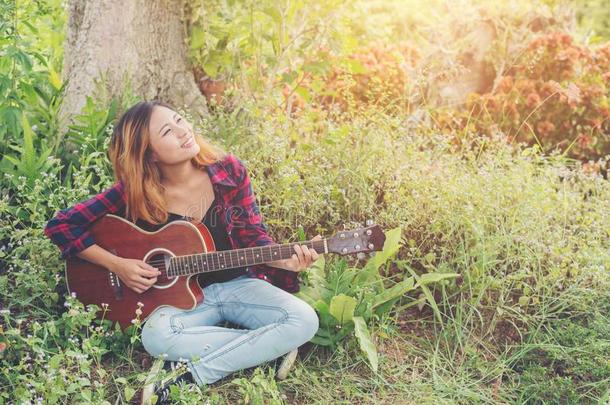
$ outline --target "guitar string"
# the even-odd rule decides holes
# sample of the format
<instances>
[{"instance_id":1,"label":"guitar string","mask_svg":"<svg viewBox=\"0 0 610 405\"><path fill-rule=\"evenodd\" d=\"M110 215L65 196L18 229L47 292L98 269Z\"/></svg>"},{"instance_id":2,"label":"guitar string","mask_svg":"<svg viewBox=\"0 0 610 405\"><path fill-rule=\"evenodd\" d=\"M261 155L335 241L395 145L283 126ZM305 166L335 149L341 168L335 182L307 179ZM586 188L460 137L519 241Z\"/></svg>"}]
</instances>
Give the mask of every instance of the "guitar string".
<instances>
[{"instance_id":1,"label":"guitar string","mask_svg":"<svg viewBox=\"0 0 610 405\"><path fill-rule=\"evenodd\" d=\"M242 251L245 254L249 248L252 253L257 248L262 248L270 246L276 246L279 251L280 255L291 253L295 253L293 247L295 245L300 243L293 243L289 244L282 244L262 246L258 247L246 248ZM165 267L165 260L152 260L147 264L158 265L161 269L166 271L166 273L171 270ZM316 248L316 245L320 248L324 248L324 240L319 241L315 241L311 242L311 248ZM221 251L209 252L208 254L237 251L239 250L231 250L229 251ZM183 258L194 256L199 254L191 255L177 256ZM263 255L264 258L264 253L270 254L272 252L264 252Z\"/></svg>"},{"instance_id":2,"label":"guitar string","mask_svg":"<svg viewBox=\"0 0 610 405\"><path fill-rule=\"evenodd\" d=\"M249 248L245 248L251 250L249 251L254 252L254 249L260 248L264 248L268 246L279 246L279 253L295 253L291 244L290 246L284 245L268 245L264 246ZM230 250L228 251L217 251L205 253L201 253L202 255L223 253L237 251L239 250ZM146 263L153 264L164 264L166 260L153 260ZM183 259L185 258L195 256L200 254L193 254L189 255L175 256ZM244 253L248 251L239 249L241 251ZM312 244L311 248L312 247L316 248ZM231 253L227 253L228 255L233 254ZM322 245L318 247L323 247L323 245ZM269 251L265 253L270 253Z\"/></svg>"}]
</instances>

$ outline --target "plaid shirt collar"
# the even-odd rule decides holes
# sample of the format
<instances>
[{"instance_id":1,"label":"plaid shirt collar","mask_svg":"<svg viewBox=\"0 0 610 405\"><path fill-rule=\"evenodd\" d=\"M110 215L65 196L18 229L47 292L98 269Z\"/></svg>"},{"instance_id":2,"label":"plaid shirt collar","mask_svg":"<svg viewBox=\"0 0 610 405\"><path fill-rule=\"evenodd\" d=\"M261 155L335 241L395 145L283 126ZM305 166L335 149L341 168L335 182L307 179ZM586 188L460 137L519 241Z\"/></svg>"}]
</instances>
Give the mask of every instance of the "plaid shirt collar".
<instances>
[{"instance_id":1,"label":"plaid shirt collar","mask_svg":"<svg viewBox=\"0 0 610 405\"><path fill-rule=\"evenodd\" d=\"M213 185L222 185L230 187L236 187L237 185L234 180L232 176L224 167L221 163L221 160L207 166L206 166L210 180Z\"/></svg>"}]
</instances>

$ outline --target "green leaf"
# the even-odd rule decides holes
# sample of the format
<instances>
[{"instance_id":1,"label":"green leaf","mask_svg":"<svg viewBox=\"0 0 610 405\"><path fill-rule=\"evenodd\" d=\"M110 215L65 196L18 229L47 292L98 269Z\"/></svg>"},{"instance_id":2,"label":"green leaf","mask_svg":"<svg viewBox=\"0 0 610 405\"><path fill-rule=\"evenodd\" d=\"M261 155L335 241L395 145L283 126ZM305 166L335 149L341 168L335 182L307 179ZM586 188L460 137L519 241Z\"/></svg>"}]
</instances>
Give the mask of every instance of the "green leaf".
<instances>
[{"instance_id":1,"label":"green leaf","mask_svg":"<svg viewBox=\"0 0 610 405\"><path fill-rule=\"evenodd\" d=\"M124 393L126 401L130 401L133 397L136 391L132 387L128 386L127 385L124 389Z\"/></svg>"},{"instance_id":2,"label":"green leaf","mask_svg":"<svg viewBox=\"0 0 610 405\"><path fill-rule=\"evenodd\" d=\"M418 283L422 285L438 282L445 279L454 278L458 277L460 275L457 273L426 273L419 276L419 278Z\"/></svg>"},{"instance_id":3,"label":"green leaf","mask_svg":"<svg viewBox=\"0 0 610 405\"><path fill-rule=\"evenodd\" d=\"M362 74L367 72L367 70L358 59L347 59L346 62L349 69L353 74Z\"/></svg>"},{"instance_id":4,"label":"green leaf","mask_svg":"<svg viewBox=\"0 0 610 405\"><path fill-rule=\"evenodd\" d=\"M310 92L309 91L306 87L300 86L298 86L295 90L296 93L300 96L307 102L309 102L311 98Z\"/></svg>"},{"instance_id":5,"label":"green leaf","mask_svg":"<svg viewBox=\"0 0 610 405\"><path fill-rule=\"evenodd\" d=\"M211 77L214 78L218 73L218 65L213 62L203 63L203 68L206 73Z\"/></svg>"},{"instance_id":6,"label":"green leaf","mask_svg":"<svg viewBox=\"0 0 610 405\"><path fill-rule=\"evenodd\" d=\"M430 290L426 285L420 285L421 288L426 298L426 299L432 308L439 322L442 324L442 318L440 312L433 295Z\"/></svg>"},{"instance_id":7,"label":"green leaf","mask_svg":"<svg viewBox=\"0 0 610 405\"><path fill-rule=\"evenodd\" d=\"M315 307L314 303L320 299L322 295L322 290L326 284L325 275L325 259L324 255L320 255L318 259L307 269L307 278L308 282L307 285L303 286L299 292L295 294L298 298L302 299L306 302Z\"/></svg>"},{"instance_id":8,"label":"green leaf","mask_svg":"<svg viewBox=\"0 0 610 405\"><path fill-rule=\"evenodd\" d=\"M323 337L315 335L310 341L311 343L322 346L332 346L333 344L333 340L330 338Z\"/></svg>"},{"instance_id":9,"label":"green leaf","mask_svg":"<svg viewBox=\"0 0 610 405\"><path fill-rule=\"evenodd\" d=\"M401 296L407 292L415 289L414 282L415 284L414 277L410 277L402 281L387 289L380 294L379 294L374 298L372 306L373 309L382 304L393 299Z\"/></svg>"},{"instance_id":10,"label":"green leaf","mask_svg":"<svg viewBox=\"0 0 610 405\"><path fill-rule=\"evenodd\" d=\"M51 369L58 369L62 361L63 357L61 354L57 354L55 355L49 359L48 364Z\"/></svg>"},{"instance_id":11,"label":"green leaf","mask_svg":"<svg viewBox=\"0 0 610 405\"><path fill-rule=\"evenodd\" d=\"M36 159L34 147L34 141L35 135L30 126L29 122L25 116L26 115L21 115L21 122L23 130L24 140L24 147L22 159L27 169L31 170L35 170L35 165Z\"/></svg>"},{"instance_id":12,"label":"green leaf","mask_svg":"<svg viewBox=\"0 0 610 405\"><path fill-rule=\"evenodd\" d=\"M200 26L193 26L191 31L190 40L190 48L194 50L202 48L204 44L204 32L202 27Z\"/></svg>"},{"instance_id":13,"label":"green leaf","mask_svg":"<svg viewBox=\"0 0 610 405\"><path fill-rule=\"evenodd\" d=\"M298 240L302 242L303 240L304 242L306 238L305 233L305 232L302 225L299 225L297 229L297 232Z\"/></svg>"},{"instance_id":14,"label":"green leaf","mask_svg":"<svg viewBox=\"0 0 610 405\"><path fill-rule=\"evenodd\" d=\"M397 253L400 247L401 235L401 230L399 226L385 233L386 238L383 249L382 251L378 252L368 261L364 267L356 277L354 283L358 285L367 283L379 279L379 267L387 262L386 261Z\"/></svg>"},{"instance_id":15,"label":"green leaf","mask_svg":"<svg viewBox=\"0 0 610 405\"><path fill-rule=\"evenodd\" d=\"M342 324L345 324L353 319L354 312L357 302L353 297L348 296L344 294L340 294L333 297L330 304L330 314Z\"/></svg>"},{"instance_id":16,"label":"green leaf","mask_svg":"<svg viewBox=\"0 0 610 405\"><path fill-rule=\"evenodd\" d=\"M279 24L282 22L282 18L280 13L277 8L271 7L264 7L263 12L267 15L272 18L273 21Z\"/></svg>"},{"instance_id":17,"label":"green leaf","mask_svg":"<svg viewBox=\"0 0 610 405\"><path fill-rule=\"evenodd\" d=\"M376 348L371 338L369 331L365 322L362 317L355 317L353 318L355 330L355 334L358 340L360 348L364 354L366 354L370 366L373 371L377 373L378 367L378 356Z\"/></svg>"}]
</instances>

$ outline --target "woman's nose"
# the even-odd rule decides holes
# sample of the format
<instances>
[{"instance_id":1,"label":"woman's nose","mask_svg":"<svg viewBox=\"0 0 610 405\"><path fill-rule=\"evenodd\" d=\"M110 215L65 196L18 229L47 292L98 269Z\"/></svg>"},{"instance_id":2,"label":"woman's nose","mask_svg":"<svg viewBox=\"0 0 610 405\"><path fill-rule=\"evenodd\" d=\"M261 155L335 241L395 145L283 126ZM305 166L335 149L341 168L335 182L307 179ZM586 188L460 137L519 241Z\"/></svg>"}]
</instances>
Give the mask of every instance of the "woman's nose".
<instances>
[{"instance_id":1,"label":"woman's nose","mask_svg":"<svg viewBox=\"0 0 610 405\"><path fill-rule=\"evenodd\" d=\"M179 136L180 138L184 138L184 137L188 136L189 132L187 128L183 128L179 127L178 130L180 131L181 129L181 134ZM178 133L180 133L179 131Z\"/></svg>"}]
</instances>

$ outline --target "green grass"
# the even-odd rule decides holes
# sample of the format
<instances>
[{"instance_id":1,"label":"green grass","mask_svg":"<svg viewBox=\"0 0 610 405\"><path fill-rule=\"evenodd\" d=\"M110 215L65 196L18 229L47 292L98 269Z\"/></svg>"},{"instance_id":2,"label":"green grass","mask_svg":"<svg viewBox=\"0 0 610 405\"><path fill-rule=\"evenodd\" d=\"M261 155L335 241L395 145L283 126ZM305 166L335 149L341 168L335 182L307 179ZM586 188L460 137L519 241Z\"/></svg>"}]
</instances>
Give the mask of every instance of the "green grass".
<instances>
[{"instance_id":1,"label":"green grass","mask_svg":"<svg viewBox=\"0 0 610 405\"><path fill-rule=\"evenodd\" d=\"M177 400L187 404L202 395L213 403L272 401L294 403L555 403L598 403L608 394L607 302L610 224L606 208L610 201L610 187L607 180L582 174L577 163L537 154L534 148L523 151L499 140L472 137L467 147L455 148L450 139L435 134L430 128L408 128L400 118L373 113L347 121L324 119L311 115L292 120L253 109L247 114L218 113L202 125L207 135L247 162L269 230L277 240L295 240L301 226L309 237L375 219L384 229L399 226L404 234L398 257L380 270L388 285L410 275L407 266L418 274L457 272L462 279L444 281L429 290L438 305L440 322L427 304L417 310L421 291L409 294L394 303L397 310L371 321L369 328L379 354L379 372L372 372L352 332L334 348L312 346L287 381L273 382L271 364L238 373L208 388L176 391ZM112 402L132 397L141 385L148 365L136 331L124 334L104 328L89 329L90 315L69 298L71 312L63 306L65 289L58 252L42 234L42 226L53 211L78 201L112 181L101 169L86 188L64 187L58 160L51 173L2 198L2 238L6 243L0 285L5 293L1 340L9 344L2 353L0 379L4 400L45 398L50 402L77 401ZM72 184L82 184L88 165L72 173ZM340 264L331 259L328 270Z\"/></svg>"}]
</instances>

